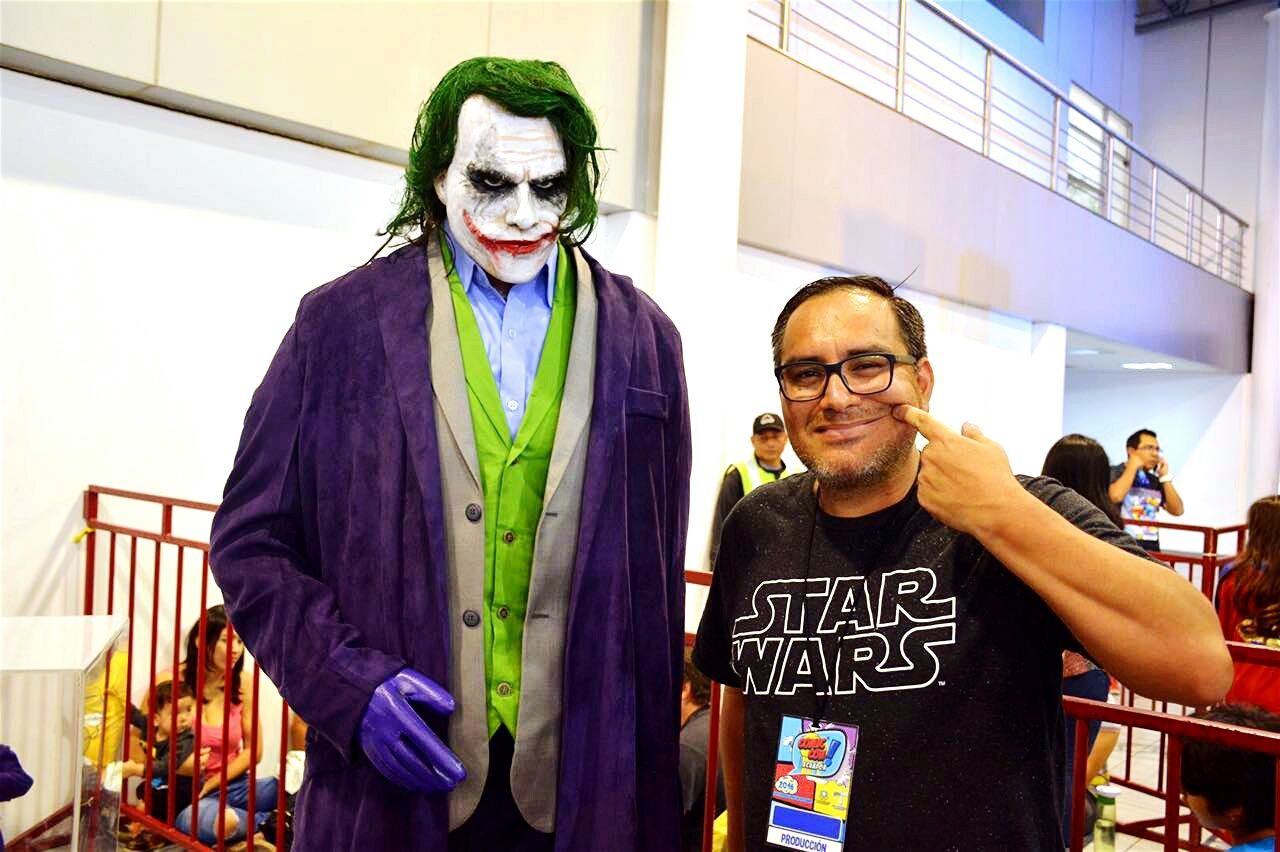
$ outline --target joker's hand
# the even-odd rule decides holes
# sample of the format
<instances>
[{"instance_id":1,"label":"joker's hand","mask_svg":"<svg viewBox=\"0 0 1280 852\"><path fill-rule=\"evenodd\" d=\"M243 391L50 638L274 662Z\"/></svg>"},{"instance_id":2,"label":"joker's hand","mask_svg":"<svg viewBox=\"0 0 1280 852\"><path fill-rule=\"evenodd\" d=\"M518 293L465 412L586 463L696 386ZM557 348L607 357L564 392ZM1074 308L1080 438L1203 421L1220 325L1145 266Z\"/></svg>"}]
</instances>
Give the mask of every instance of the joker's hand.
<instances>
[{"instance_id":1,"label":"joker's hand","mask_svg":"<svg viewBox=\"0 0 1280 852\"><path fill-rule=\"evenodd\" d=\"M423 720L409 702L414 702L439 715L446 716L453 712L456 704L447 691L419 672L406 667L379 686L375 691L363 716L360 733L360 743L366 755L383 776L401 787L423 793L447 793L466 777L466 769L458 758Z\"/></svg>"},{"instance_id":2,"label":"joker's hand","mask_svg":"<svg viewBox=\"0 0 1280 852\"><path fill-rule=\"evenodd\" d=\"M915 427L930 442L921 454L917 496L921 506L940 522L951 528L980 538L983 530L1029 495L1013 475L1007 455L1001 446L987 437L974 425L965 423L961 433L956 433L927 412L909 405L899 405L892 410L895 417Z\"/></svg>"}]
</instances>

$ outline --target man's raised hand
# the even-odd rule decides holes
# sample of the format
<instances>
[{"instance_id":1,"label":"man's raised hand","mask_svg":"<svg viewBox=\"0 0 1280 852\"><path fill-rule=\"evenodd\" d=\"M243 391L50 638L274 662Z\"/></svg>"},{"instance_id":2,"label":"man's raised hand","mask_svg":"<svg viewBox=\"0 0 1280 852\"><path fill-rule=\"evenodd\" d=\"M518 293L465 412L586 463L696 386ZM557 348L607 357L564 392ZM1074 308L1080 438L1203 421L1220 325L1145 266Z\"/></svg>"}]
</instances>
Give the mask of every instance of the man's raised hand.
<instances>
[{"instance_id":1,"label":"man's raised hand","mask_svg":"<svg viewBox=\"0 0 1280 852\"><path fill-rule=\"evenodd\" d=\"M904 404L893 408L894 417L915 427L929 442L921 454L917 496L921 506L940 522L958 531L976 536L1028 496L1013 475L1007 455L1001 446L985 436L977 426L966 423L959 434L922 409Z\"/></svg>"}]
</instances>

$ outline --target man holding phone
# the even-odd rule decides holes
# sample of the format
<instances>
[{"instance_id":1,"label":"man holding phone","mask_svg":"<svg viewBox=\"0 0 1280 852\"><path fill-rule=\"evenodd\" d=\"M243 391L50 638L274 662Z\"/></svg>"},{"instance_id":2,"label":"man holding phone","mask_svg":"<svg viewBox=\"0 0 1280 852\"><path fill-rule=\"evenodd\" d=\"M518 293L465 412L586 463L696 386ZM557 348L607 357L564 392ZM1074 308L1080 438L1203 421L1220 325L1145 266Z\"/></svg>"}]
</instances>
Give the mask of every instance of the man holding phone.
<instances>
[{"instance_id":1,"label":"man holding phone","mask_svg":"<svg viewBox=\"0 0 1280 852\"><path fill-rule=\"evenodd\" d=\"M1125 520L1156 521L1161 507L1175 517L1184 514L1184 504L1173 484L1166 459L1162 455L1156 434L1148 429L1139 429L1126 440L1127 462L1113 467L1109 496L1112 501L1121 505L1121 515ZM1146 551L1160 551L1159 528L1126 523L1125 527Z\"/></svg>"}]
</instances>

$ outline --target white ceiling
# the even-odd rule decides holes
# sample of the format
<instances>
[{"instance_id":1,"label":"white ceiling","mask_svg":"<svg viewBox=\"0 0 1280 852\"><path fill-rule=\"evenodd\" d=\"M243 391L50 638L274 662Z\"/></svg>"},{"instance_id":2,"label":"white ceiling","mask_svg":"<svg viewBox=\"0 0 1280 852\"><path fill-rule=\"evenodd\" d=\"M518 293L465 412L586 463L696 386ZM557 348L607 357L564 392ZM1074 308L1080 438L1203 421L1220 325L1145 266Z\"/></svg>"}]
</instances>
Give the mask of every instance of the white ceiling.
<instances>
[{"instance_id":1,"label":"white ceiling","mask_svg":"<svg viewBox=\"0 0 1280 852\"><path fill-rule=\"evenodd\" d=\"M1162 354L1068 329L1066 343L1066 369L1081 371L1135 373L1121 366L1125 363L1166 363L1172 365L1172 369L1152 371L1162 373L1190 373L1223 374L1221 370L1201 363ZM1094 350L1097 354L1089 354L1089 350Z\"/></svg>"}]
</instances>

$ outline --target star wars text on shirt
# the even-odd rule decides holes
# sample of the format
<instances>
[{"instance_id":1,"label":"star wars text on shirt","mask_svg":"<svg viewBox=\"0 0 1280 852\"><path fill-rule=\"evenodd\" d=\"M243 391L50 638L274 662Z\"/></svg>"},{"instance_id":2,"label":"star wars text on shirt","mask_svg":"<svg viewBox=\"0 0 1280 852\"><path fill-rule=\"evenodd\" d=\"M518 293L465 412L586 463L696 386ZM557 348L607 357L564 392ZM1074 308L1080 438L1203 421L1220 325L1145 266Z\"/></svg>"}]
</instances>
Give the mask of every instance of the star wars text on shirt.
<instances>
[{"instance_id":1,"label":"star wars text on shirt","mask_svg":"<svg viewBox=\"0 0 1280 852\"><path fill-rule=\"evenodd\" d=\"M862 690L881 692L925 688L938 680L942 666L934 648L956 642L956 599L937 597L937 577L929 567L894 570L875 576L769 580L759 583L752 594L752 611L736 620L732 629L733 668L742 680L744 693L762 695L794 695L799 690L848 696Z\"/></svg>"}]
</instances>

